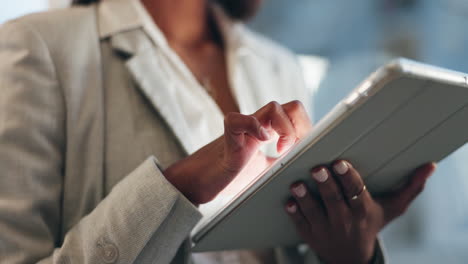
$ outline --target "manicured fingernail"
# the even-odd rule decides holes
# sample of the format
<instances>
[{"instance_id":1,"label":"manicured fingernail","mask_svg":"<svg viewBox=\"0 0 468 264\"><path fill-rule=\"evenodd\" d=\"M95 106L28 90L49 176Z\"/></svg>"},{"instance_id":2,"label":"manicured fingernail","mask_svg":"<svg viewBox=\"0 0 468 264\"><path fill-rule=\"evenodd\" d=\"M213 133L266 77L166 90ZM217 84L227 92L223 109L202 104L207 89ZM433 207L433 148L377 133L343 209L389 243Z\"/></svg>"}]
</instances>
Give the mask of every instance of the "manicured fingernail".
<instances>
[{"instance_id":1,"label":"manicured fingernail","mask_svg":"<svg viewBox=\"0 0 468 264\"><path fill-rule=\"evenodd\" d=\"M312 174L313 178L317 181L321 183L326 182L328 178L328 174L325 168L321 168L321 169L317 171L313 171Z\"/></svg>"},{"instance_id":2,"label":"manicured fingernail","mask_svg":"<svg viewBox=\"0 0 468 264\"><path fill-rule=\"evenodd\" d=\"M295 195L300 198L304 197L306 195L307 191L305 186L303 185L305 184L298 184L298 185L293 187L292 190L294 194Z\"/></svg>"},{"instance_id":3,"label":"manicured fingernail","mask_svg":"<svg viewBox=\"0 0 468 264\"><path fill-rule=\"evenodd\" d=\"M427 174L425 178L426 181L429 177L433 175L433 174L437 168L437 163L433 162L430 163L431 167L430 170Z\"/></svg>"},{"instance_id":4,"label":"manicured fingernail","mask_svg":"<svg viewBox=\"0 0 468 264\"><path fill-rule=\"evenodd\" d=\"M348 172L349 168L348 163L344 161L340 161L336 163L335 163L333 167L335 172L338 174L343 175Z\"/></svg>"},{"instance_id":5,"label":"manicured fingernail","mask_svg":"<svg viewBox=\"0 0 468 264\"><path fill-rule=\"evenodd\" d=\"M297 211L297 207L296 204L290 203L288 204L287 204L286 208L287 212L291 213L295 213Z\"/></svg>"},{"instance_id":6,"label":"manicured fingernail","mask_svg":"<svg viewBox=\"0 0 468 264\"><path fill-rule=\"evenodd\" d=\"M260 133L263 140L269 140L270 138L270 136L267 130L263 127L260 128Z\"/></svg>"}]
</instances>

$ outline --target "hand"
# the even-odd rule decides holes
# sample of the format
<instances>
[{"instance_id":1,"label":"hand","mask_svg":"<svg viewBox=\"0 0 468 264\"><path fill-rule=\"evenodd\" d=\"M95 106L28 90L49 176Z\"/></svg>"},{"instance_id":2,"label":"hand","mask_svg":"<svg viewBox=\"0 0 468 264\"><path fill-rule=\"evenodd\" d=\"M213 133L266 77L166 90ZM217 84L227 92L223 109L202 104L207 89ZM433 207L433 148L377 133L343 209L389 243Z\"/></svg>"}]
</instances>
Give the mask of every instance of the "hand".
<instances>
[{"instance_id":1,"label":"hand","mask_svg":"<svg viewBox=\"0 0 468 264\"><path fill-rule=\"evenodd\" d=\"M357 170L356 171L348 161L338 161L333 164L333 173L325 167L319 167L312 170L312 177L317 184L321 199L314 198L307 189L305 183L296 183L291 186L291 192L295 198L286 204L286 210L296 225L299 234L310 247L327 263L369 263L373 257L377 235L383 227L406 211L410 204L423 189L426 181L436 168L434 163L427 164L416 170L409 183L399 190L384 197L374 199L367 190Z\"/></svg>"},{"instance_id":2,"label":"hand","mask_svg":"<svg viewBox=\"0 0 468 264\"><path fill-rule=\"evenodd\" d=\"M273 102L266 105L252 115L244 115L237 113L229 113L225 118L225 131L223 136L186 158L169 167L164 173L167 179L189 199L196 204L201 204L209 202L233 180L237 175L248 173L244 170L248 167L258 174L266 168L268 159L259 149L261 145L270 140L274 133L278 134L277 148L280 153L290 147L299 139L305 136L311 129L312 125L302 104L298 100L283 105ZM255 166L246 166L252 161L256 161Z\"/></svg>"}]
</instances>

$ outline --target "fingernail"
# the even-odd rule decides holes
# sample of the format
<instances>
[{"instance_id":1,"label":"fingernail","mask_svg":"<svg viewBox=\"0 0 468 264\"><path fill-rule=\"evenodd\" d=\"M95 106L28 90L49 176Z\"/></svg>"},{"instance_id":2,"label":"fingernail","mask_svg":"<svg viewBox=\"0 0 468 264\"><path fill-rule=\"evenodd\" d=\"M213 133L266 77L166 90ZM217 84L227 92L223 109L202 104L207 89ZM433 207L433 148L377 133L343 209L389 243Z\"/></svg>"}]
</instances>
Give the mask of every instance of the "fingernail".
<instances>
[{"instance_id":1,"label":"fingernail","mask_svg":"<svg viewBox=\"0 0 468 264\"><path fill-rule=\"evenodd\" d=\"M299 184L299 185L293 187L292 190L294 194L295 195L300 198L304 197L305 196L307 192L306 188L303 184Z\"/></svg>"},{"instance_id":2,"label":"fingernail","mask_svg":"<svg viewBox=\"0 0 468 264\"><path fill-rule=\"evenodd\" d=\"M327 181L328 177L328 172L324 169L326 168L321 168L321 169L317 171L313 171L312 174L313 178L317 181L321 183Z\"/></svg>"},{"instance_id":3,"label":"fingernail","mask_svg":"<svg viewBox=\"0 0 468 264\"><path fill-rule=\"evenodd\" d=\"M426 175L425 180L426 180L431 176L433 175L437 168L437 163L433 162L431 163L430 163L432 167L431 168L430 172Z\"/></svg>"},{"instance_id":4,"label":"fingernail","mask_svg":"<svg viewBox=\"0 0 468 264\"><path fill-rule=\"evenodd\" d=\"M270 138L270 136L267 130L263 127L260 128L260 133L263 140L269 140Z\"/></svg>"},{"instance_id":5,"label":"fingernail","mask_svg":"<svg viewBox=\"0 0 468 264\"><path fill-rule=\"evenodd\" d=\"M287 212L291 213L295 213L297 211L297 207L296 204L290 203L288 204L287 204L286 208Z\"/></svg>"},{"instance_id":6,"label":"fingernail","mask_svg":"<svg viewBox=\"0 0 468 264\"><path fill-rule=\"evenodd\" d=\"M343 175L348 172L349 168L348 163L344 161L340 161L336 163L335 163L333 167L335 172L338 174Z\"/></svg>"}]
</instances>

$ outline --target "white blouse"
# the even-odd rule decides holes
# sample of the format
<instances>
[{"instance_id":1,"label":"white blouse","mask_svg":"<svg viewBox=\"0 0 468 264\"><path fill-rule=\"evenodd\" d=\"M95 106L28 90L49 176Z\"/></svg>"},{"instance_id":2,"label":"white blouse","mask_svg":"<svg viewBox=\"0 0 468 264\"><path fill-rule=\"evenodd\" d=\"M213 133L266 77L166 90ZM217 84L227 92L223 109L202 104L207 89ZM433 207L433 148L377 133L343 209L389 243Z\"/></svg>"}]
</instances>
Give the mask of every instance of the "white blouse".
<instances>
[{"instance_id":1,"label":"white blouse","mask_svg":"<svg viewBox=\"0 0 468 264\"><path fill-rule=\"evenodd\" d=\"M302 72L291 53L248 30L243 24L232 21L218 6L214 5L212 9L216 22L219 27L225 42L228 80L234 97L242 114L251 114L270 101L278 101L282 103L299 99L310 109L309 96L305 88ZM154 22L140 0L132 0L140 17L143 28L155 45L162 59L159 63L164 74L171 79L173 96L183 114L184 120L180 120L188 129L187 137L180 141L189 155L224 134L223 122L224 118L222 111L207 91L198 81L188 67L170 46L163 33ZM251 256L237 253L225 253L221 254L211 253L209 254L196 254L194 258L196 263L243 263ZM215 213L234 197L233 191L227 193L223 192L213 201L199 207L205 220ZM261 58L268 55L268 50L274 52L273 56L285 59L277 63L284 63L284 67L278 67L278 74L272 75L270 70L274 65L268 64L270 59ZM227 189L240 191L254 178L246 179L238 178L231 183ZM257 54L253 51L258 49L258 45L264 45L266 54ZM272 150L264 150L269 153L274 154Z\"/></svg>"}]
</instances>

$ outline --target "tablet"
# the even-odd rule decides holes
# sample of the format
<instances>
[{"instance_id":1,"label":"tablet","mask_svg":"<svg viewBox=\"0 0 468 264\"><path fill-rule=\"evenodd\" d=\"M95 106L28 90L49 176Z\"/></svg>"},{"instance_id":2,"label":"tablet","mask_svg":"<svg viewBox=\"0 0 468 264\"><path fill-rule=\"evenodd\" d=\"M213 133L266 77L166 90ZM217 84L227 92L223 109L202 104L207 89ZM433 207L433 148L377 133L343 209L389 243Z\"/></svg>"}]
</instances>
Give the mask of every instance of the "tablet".
<instances>
[{"instance_id":1,"label":"tablet","mask_svg":"<svg viewBox=\"0 0 468 264\"><path fill-rule=\"evenodd\" d=\"M430 161L440 161L468 141L468 75L431 66L404 59L398 59L382 67L370 76L318 123L310 134L299 142L215 215L200 224L193 234L193 252L238 249L250 249L294 245L301 242L293 224L283 207L291 195L288 188L293 182L302 181L307 183L312 191L317 191L310 176L310 169L319 165L327 165L338 159L349 160L360 173L370 192L374 195L389 192L402 185L416 168Z\"/></svg>"}]
</instances>

